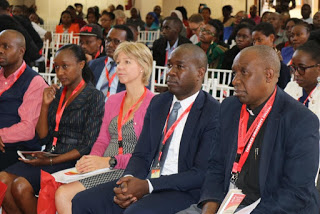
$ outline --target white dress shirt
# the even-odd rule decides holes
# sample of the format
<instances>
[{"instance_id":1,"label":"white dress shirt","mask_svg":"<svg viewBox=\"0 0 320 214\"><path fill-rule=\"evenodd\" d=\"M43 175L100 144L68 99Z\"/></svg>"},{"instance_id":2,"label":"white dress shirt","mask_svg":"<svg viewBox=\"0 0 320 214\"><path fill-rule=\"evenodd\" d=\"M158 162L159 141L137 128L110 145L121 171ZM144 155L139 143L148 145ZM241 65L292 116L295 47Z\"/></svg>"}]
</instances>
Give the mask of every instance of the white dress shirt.
<instances>
[{"instance_id":1,"label":"white dress shirt","mask_svg":"<svg viewBox=\"0 0 320 214\"><path fill-rule=\"evenodd\" d=\"M177 174L178 172L178 163L179 155L180 143L184 129L189 113L189 111L181 120L174 130L170 145L168 151L161 174L162 175L168 175ZM175 102L179 101L181 105L181 107L178 111L177 119L179 118L184 111L188 108L190 104L194 102L199 93L199 90L198 92L187 98L183 100L178 100L174 95L170 110L171 113L171 111ZM149 188L149 193L153 192L153 187L150 181L147 179L148 180Z\"/></svg>"}]
</instances>

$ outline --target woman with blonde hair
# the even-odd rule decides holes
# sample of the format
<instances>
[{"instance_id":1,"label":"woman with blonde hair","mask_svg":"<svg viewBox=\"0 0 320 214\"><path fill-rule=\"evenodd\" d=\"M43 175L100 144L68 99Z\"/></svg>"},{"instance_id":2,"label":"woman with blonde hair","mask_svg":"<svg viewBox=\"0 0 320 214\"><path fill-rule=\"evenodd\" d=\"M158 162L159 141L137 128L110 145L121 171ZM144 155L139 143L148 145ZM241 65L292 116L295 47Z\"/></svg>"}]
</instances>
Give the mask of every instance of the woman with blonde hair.
<instances>
[{"instance_id":1,"label":"woman with blonde hair","mask_svg":"<svg viewBox=\"0 0 320 214\"><path fill-rule=\"evenodd\" d=\"M117 63L117 74L121 83L126 84L126 91L121 92L114 95L110 96L105 105L105 113L99 136L92 149L90 154L81 158L76 165L77 172L84 173L103 168L114 168L114 171L101 174L63 185L56 191L56 205L58 213L71 213L71 199L79 192L110 181L115 180L121 177L128 163L137 142L143 126L144 117L148 106L153 96L153 95L145 86L148 84L151 73L153 60L151 52L144 44L129 42L123 42L117 48L114 55L115 62Z\"/></svg>"}]
</instances>

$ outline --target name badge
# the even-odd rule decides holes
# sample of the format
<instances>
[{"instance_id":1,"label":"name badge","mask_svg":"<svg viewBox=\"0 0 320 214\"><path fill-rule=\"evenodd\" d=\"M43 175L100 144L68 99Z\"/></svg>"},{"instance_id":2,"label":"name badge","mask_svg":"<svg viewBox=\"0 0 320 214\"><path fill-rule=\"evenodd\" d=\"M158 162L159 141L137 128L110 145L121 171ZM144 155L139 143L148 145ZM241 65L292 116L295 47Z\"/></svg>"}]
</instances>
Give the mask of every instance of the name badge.
<instances>
[{"instance_id":1,"label":"name badge","mask_svg":"<svg viewBox=\"0 0 320 214\"><path fill-rule=\"evenodd\" d=\"M151 170L151 178L159 178L160 176L160 174L161 168L158 166L154 167L152 167Z\"/></svg>"}]
</instances>

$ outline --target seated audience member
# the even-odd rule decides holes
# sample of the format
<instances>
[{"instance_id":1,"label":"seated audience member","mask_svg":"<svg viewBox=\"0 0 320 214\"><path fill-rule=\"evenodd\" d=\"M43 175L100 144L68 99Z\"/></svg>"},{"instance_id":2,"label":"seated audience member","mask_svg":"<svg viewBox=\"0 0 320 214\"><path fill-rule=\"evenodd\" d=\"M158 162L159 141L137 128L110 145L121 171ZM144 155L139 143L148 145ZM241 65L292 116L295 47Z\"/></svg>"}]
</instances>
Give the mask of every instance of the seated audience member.
<instances>
[{"instance_id":1,"label":"seated audience member","mask_svg":"<svg viewBox=\"0 0 320 214\"><path fill-rule=\"evenodd\" d=\"M202 189L201 198L198 205L202 209L202 213L214 213L222 202L229 189L239 188L246 196L239 206L238 210L257 201L257 206L247 213L319 213L319 196L315 186L315 177L318 169L319 151L319 120L314 114L276 86L280 68L279 56L272 48L262 45L257 46L249 47L240 52L234 61L233 68L235 75L233 82L235 89L235 97L226 98L222 104L220 115L224 119L220 121L221 131L220 142L213 147L209 162L209 166Z\"/></svg>"},{"instance_id":2,"label":"seated audience member","mask_svg":"<svg viewBox=\"0 0 320 214\"><path fill-rule=\"evenodd\" d=\"M301 8L302 21L307 22L305 23L312 24L313 22L313 20L311 16L310 17L311 13L311 8L309 4L303 4Z\"/></svg>"},{"instance_id":3,"label":"seated audience member","mask_svg":"<svg viewBox=\"0 0 320 214\"><path fill-rule=\"evenodd\" d=\"M252 45L252 34L253 26L244 24L239 24L235 30L236 34L234 35L236 35L235 40L236 38L236 45L234 46L229 50L225 52L224 60L223 61L221 67L221 69L224 69L231 70L231 69L233 62L234 59L239 52L243 49Z\"/></svg>"},{"instance_id":4,"label":"seated audience member","mask_svg":"<svg viewBox=\"0 0 320 214\"><path fill-rule=\"evenodd\" d=\"M288 41L288 37L287 39L285 32L281 27L281 19L280 14L276 12L273 12L268 15L268 18L267 22L273 25L274 28L276 33L276 36L275 43L273 44L277 45L284 42Z\"/></svg>"},{"instance_id":5,"label":"seated audience member","mask_svg":"<svg viewBox=\"0 0 320 214\"><path fill-rule=\"evenodd\" d=\"M289 83L285 89L287 93L307 107L320 118L320 44L315 41L309 41L296 49L292 58L292 64L289 66L295 76L295 80Z\"/></svg>"},{"instance_id":6,"label":"seated audience member","mask_svg":"<svg viewBox=\"0 0 320 214\"><path fill-rule=\"evenodd\" d=\"M201 10L200 12L204 19L204 23L207 24L210 19L211 21L211 9L209 7L205 6L201 9Z\"/></svg>"},{"instance_id":7,"label":"seated audience member","mask_svg":"<svg viewBox=\"0 0 320 214\"><path fill-rule=\"evenodd\" d=\"M272 12L268 11L266 11L262 14L261 18L261 22L268 22L269 16Z\"/></svg>"},{"instance_id":8,"label":"seated audience member","mask_svg":"<svg viewBox=\"0 0 320 214\"><path fill-rule=\"evenodd\" d=\"M274 47L275 33L275 31L273 27L270 23L262 23L258 25L253 29L252 37L253 41L253 45L265 45L274 48L276 52L277 51L280 60L281 65L280 68L280 73L277 84L280 88L284 89L291 78L290 71L290 70L287 66L282 60L281 53L276 50Z\"/></svg>"},{"instance_id":9,"label":"seated audience member","mask_svg":"<svg viewBox=\"0 0 320 214\"><path fill-rule=\"evenodd\" d=\"M115 16L115 24L118 25L122 25L126 24L126 19L127 19L125 14L124 11L120 10L114 10L113 12Z\"/></svg>"},{"instance_id":10,"label":"seated audience member","mask_svg":"<svg viewBox=\"0 0 320 214\"><path fill-rule=\"evenodd\" d=\"M56 33L69 33L73 32L75 35L75 33L79 33L79 24L75 23L73 23L72 16L70 12L66 10L61 13L61 17L60 20L59 25L56 26Z\"/></svg>"},{"instance_id":11,"label":"seated audience member","mask_svg":"<svg viewBox=\"0 0 320 214\"><path fill-rule=\"evenodd\" d=\"M154 5L153 12L156 13L158 19L160 24L162 23L164 18L161 14L162 10L161 12L161 7L158 5L156 5L155 7Z\"/></svg>"},{"instance_id":12,"label":"seated audience member","mask_svg":"<svg viewBox=\"0 0 320 214\"><path fill-rule=\"evenodd\" d=\"M240 11L236 13L234 23L233 27L234 26L236 26L240 24L243 19L247 19L248 18L246 12L244 11Z\"/></svg>"},{"instance_id":13,"label":"seated audience member","mask_svg":"<svg viewBox=\"0 0 320 214\"><path fill-rule=\"evenodd\" d=\"M155 31L159 29L159 22L157 17L155 13L153 12L149 12L146 16L146 21L144 27L145 30L148 31Z\"/></svg>"},{"instance_id":14,"label":"seated audience member","mask_svg":"<svg viewBox=\"0 0 320 214\"><path fill-rule=\"evenodd\" d=\"M249 24L253 26L255 25L255 22L249 19L247 19L247 15L245 11L240 11L236 13L234 21L232 26L224 28L224 37L223 41L228 40L228 44L230 45L232 44L232 40L235 40L235 38L237 30L237 26L246 20L250 22ZM245 23L243 23L243 24L247 24Z\"/></svg>"},{"instance_id":15,"label":"seated audience member","mask_svg":"<svg viewBox=\"0 0 320 214\"><path fill-rule=\"evenodd\" d=\"M284 31L285 29L285 23L287 23L287 22L291 17L289 12L282 12L280 15L281 23L281 27Z\"/></svg>"},{"instance_id":16,"label":"seated audience member","mask_svg":"<svg viewBox=\"0 0 320 214\"><path fill-rule=\"evenodd\" d=\"M112 14L115 10L115 6L112 4L111 3L108 7L107 11L110 12L112 12Z\"/></svg>"},{"instance_id":17,"label":"seated audience member","mask_svg":"<svg viewBox=\"0 0 320 214\"><path fill-rule=\"evenodd\" d=\"M0 172L18 161L17 150L38 150L40 147L35 136L35 128L40 112L43 90L47 85L41 76L39 75L28 66L26 64L23 58L26 48L24 35L14 30L3 30L0 34L0 119Z\"/></svg>"},{"instance_id":18,"label":"seated audience member","mask_svg":"<svg viewBox=\"0 0 320 214\"><path fill-rule=\"evenodd\" d=\"M80 18L77 16L77 12L75 8L71 5L70 5L65 9L71 13L71 15L73 22L74 23L79 25L79 28L81 28L85 25L88 24L82 19L84 18Z\"/></svg>"},{"instance_id":19,"label":"seated audience member","mask_svg":"<svg viewBox=\"0 0 320 214\"><path fill-rule=\"evenodd\" d=\"M214 139L218 133L218 121L219 103L212 98L213 97L200 89L207 67L207 58L202 49L192 44L184 44L175 49L169 59L168 87L170 92L163 93L154 97L149 106L146 114L143 129L134 152L124 173L124 177L117 181L106 183L77 194L72 201L72 213L124 213L161 213L172 214L186 208L199 199L200 189L207 166L210 147L216 143Z\"/></svg>"},{"instance_id":20,"label":"seated audience member","mask_svg":"<svg viewBox=\"0 0 320 214\"><path fill-rule=\"evenodd\" d=\"M103 34L103 38L107 38L106 37L114 24L115 16L113 13L105 11L103 11L101 15L100 20L101 25Z\"/></svg>"},{"instance_id":21,"label":"seated audience member","mask_svg":"<svg viewBox=\"0 0 320 214\"><path fill-rule=\"evenodd\" d=\"M180 35L187 38L187 33L186 28L183 22L183 18L182 13L178 10L173 10L170 12L170 16L172 17L176 17L179 18L182 23L182 27L181 30Z\"/></svg>"},{"instance_id":22,"label":"seated audience member","mask_svg":"<svg viewBox=\"0 0 320 214\"><path fill-rule=\"evenodd\" d=\"M310 35L310 28L308 24L303 22L301 23L299 23L293 26L291 31L290 38L292 46L289 46L282 49L281 52L282 57L285 64L289 65L291 64L291 60L294 52L297 48L307 42Z\"/></svg>"},{"instance_id":23,"label":"seated audience member","mask_svg":"<svg viewBox=\"0 0 320 214\"><path fill-rule=\"evenodd\" d=\"M7 185L8 189L4 200L2 206L6 213L36 213L37 203L37 199L35 196L40 191L40 171L43 170L50 173L72 167L81 156L89 153L93 144L96 140L101 126L104 109L103 94L95 89L88 79L92 78L92 74L86 65L84 53L80 47L71 43L59 49L54 58L54 65L57 76L63 86L63 90L60 90L57 85L53 85L44 90L41 110L39 119L36 128L42 144L46 145L45 151L57 154L57 157L48 157L44 155L35 153L34 155L35 159L19 159L19 162L9 167L0 173L0 181Z\"/></svg>"},{"instance_id":24,"label":"seated audience member","mask_svg":"<svg viewBox=\"0 0 320 214\"><path fill-rule=\"evenodd\" d=\"M85 17L85 16L83 12L83 5L80 3L76 3L74 4L77 15L77 19L78 18L83 20Z\"/></svg>"},{"instance_id":25,"label":"seated audience member","mask_svg":"<svg viewBox=\"0 0 320 214\"><path fill-rule=\"evenodd\" d=\"M291 39L290 39L292 35L291 34L291 33L293 26L299 23L300 23L304 22L300 19L296 18L291 18L287 20L285 24L285 32L287 39L287 41L279 44L277 45L276 46L277 50L281 51L284 47L292 46Z\"/></svg>"},{"instance_id":26,"label":"seated audience member","mask_svg":"<svg viewBox=\"0 0 320 214\"><path fill-rule=\"evenodd\" d=\"M109 32L106 38L105 43L105 48L106 56L90 61L89 66L93 73L95 78L96 86L98 90L102 91L106 98L105 101L111 95L119 92L125 90L125 86L119 82L119 78L116 74L116 64L113 58L114 52L119 44L124 41L133 41L133 36L132 32L127 26L121 25L115 25Z\"/></svg>"},{"instance_id":27,"label":"seated audience member","mask_svg":"<svg viewBox=\"0 0 320 214\"><path fill-rule=\"evenodd\" d=\"M259 24L261 20L260 16L257 15L257 7L256 5L252 5L250 8L250 12L248 18L252 19L256 24L257 25Z\"/></svg>"},{"instance_id":28,"label":"seated audience member","mask_svg":"<svg viewBox=\"0 0 320 214\"><path fill-rule=\"evenodd\" d=\"M196 45L202 48L205 52L207 56L209 68L221 68L221 65L224 59L224 53L229 49L219 44L218 44L220 32L220 27L216 24L218 23L211 20L209 22L200 29L200 42Z\"/></svg>"},{"instance_id":29,"label":"seated audience member","mask_svg":"<svg viewBox=\"0 0 320 214\"><path fill-rule=\"evenodd\" d=\"M173 50L179 46L180 45L186 43L191 43L190 40L184 37L180 36L181 29L183 28L182 23L180 19L176 17L166 17L163 22L162 31L163 37L160 38L154 41L153 46L153 58L156 62L157 65L163 66L167 65L167 61L171 54Z\"/></svg>"},{"instance_id":30,"label":"seated audience member","mask_svg":"<svg viewBox=\"0 0 320 214\"><path fill-rule=\"evenodd\" d=\"M200 28L203 27L204 23L204 20L201 14L194 14L190 16L188 22L189 20L189 27L193 34L190 38L190 41L194 44L198 44L196 43L200 42L199 33L200 35Z\"/></svg>"},{"instance_id":31,"label":"seated audience member","mask_svg":"<svg viewBox=\"0 0 320 214\"><path fill-rule=\"evenodd\" d=\"M100 184L119 179L122 175L133 152L142 129L145 114L153 95L150 91L145 88L148 84L152 69L152 55L150 51L144 44L124 42L119 45L114 54L114 58L117 63L117 72L120 82L126 86L126 91L111 96L106 103L105 108L105 113L99 136L92 149L90 155L84 156L77 162L76 167L78 172L84 173L103 168L113 168L118 170L97 175L61 186L56 193L56 205L58 213L71 213L71 199L79 192L94 187ZM121 124L121 131L117 129L117 124ZM119 147L118 142L120 141L124 144Z\"/></svg>"},{"instance_id":32,"label":"seated audience member","mask_svg":"<svg viewBox=\"0 0 320 214\"><path fill-rule=\"evenodd\" d=\"M93 24L88 24L81 28L79 33L80 37L80 45L86 55L87 62L91 61L91 60L99 58L105 56L105 53L103 49L103 37L102 30L99 25Z\"/></svg>"},{"instance_id":33,"label":"seated audience member","mask_svg":"<svg viewBox=\"0 0 320 214\"><path fill-rule=\"evenodd\" d=\"M315 13L313 17L313 29L316 30L320 29L320 11L319 11Z\"/></svg>"},{"instance_id":34,"label":"seated audience member","mask_svg":"<svg viewBox=\"0 0 320 214\"><path fill-rule=\"evenodd\" d=\"M233 9L231 5L226 5L222 7L222 11L223 17L222 16L219 20L223 23L224 27L228 27L232 26L234 21L235 21L235 18L231 16L231 15L233 11Z\"/></svg>"},{"instance_id":35,"label":"seated audience member","mask_svg":"<svg viewBox=\"0 0 320 214\"><path fill-rule=\"evenodd\" d=\"M100 15L98 11L96 10L92 10L94 11L89 11L87 14L87 20L88 24L94 24L101 25L98 23L100 16Z\"/></svg>"},{"instance_id":36,"label":"seated audience member","mask_svg":"<svg viewBox=\"0 0 320 214\"><path fill-rule=\"evenodd\" d=\"M143 22L140 15L140 11L137 8L133 7L132 7L130 11L131 17L127 19L126 23L128 24L132 24L135 25L135 26L140 28L141 30L144 29L145 23L146 22Z\"/></svg>"}]
</instances>

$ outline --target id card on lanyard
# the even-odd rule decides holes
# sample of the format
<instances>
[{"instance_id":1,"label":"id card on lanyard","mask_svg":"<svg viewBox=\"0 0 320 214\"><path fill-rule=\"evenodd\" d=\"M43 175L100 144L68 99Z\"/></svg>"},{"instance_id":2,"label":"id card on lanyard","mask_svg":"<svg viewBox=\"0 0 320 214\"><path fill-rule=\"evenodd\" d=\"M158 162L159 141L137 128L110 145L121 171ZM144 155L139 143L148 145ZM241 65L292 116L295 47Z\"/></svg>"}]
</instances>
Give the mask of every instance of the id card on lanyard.
<instances>
[{"instance_id":1,"label":"id card on lanyard","mask_svg":"<svg viewBox=\"0 0 320 214\"><path fill-rule=\"evenodd\" d=\"M5 88L4 89L0 91L0 98L4 92L10 89L19 78L24 72L26 68L26 64L23 60L23 62L21 66L17 72L18 72L18 73L13 82Z\"/></svg>"},{"instance_id":2,"label":"id card on lanyard","mask_svg":"<svg viewBox=\"0 0 320 214\"><path fill-rule=\"evenodd\" d=\"M168 121L169 117L171 112L169 112L167 117L165 127L163 133L163 140L161 144L161 146L159 150L159 155L158 160L154 160L158 162L157 163L156 166L152 167L151 170L151 178L159 178L160 176L161 168L160 163L161 159L164 149L165 144L168 139L173 133L175 129L186 114L189 113L192 107L194 102L192 102L188 107L180 116L172 125L167 131Z\"/></svg>"},{"instance_id":3,"label":"id card on lanyard","mask_svg":"<svg viewBox=\"0 0 320 214\"><path fill-rule=\"evenodd\" d=\"M52 146L51 152L54 152L57 143L59 126L62 116L66 106L70 100L82 87L85 83L85 82L82 78L82 80L72 92L68 99L63 103L67 91L67 87L64 88L62 93L60 99L56 114L56 125L54 130L54 134Z\"/></svg>"},{"instance_id":4,"label":"id card on lanyard","mask_svg":"<svg viewBox=\"0 0 320 214\"><path fill-rule=\"evenodd\" d=\"M130 108L126 114L123 119L122 119L124 104L125 98L127 93L125 93L125 95L122 100L119 113L117 124L118 134L118 154L122 155L123 153L122 133L122 129L123 125L127 122L131 114L137 105L145 98L147 90L148 89L144 88L144 92L137 102L133 105Z\"/></svg>"},{"instance_id":5,"label":"id card on lanyard","mask_svg":"<svg viewBox=\"0 0 320 214\"><path fill-rule=\"evenodd\" d=\"M236 160L233 164L232 172L231 183L235 184L242 169L242 168L246 161L250 152L252 146L258 133L259 133L260 129L268 116L272 108L277 90L277 86L273 93L256 118L247 132L247 126L249 118L249 114L246 109L247 105L243 103L241 110L238 131L238 139L237 156L241 156L238 162Z\"/></svg>"}]
</instances>

